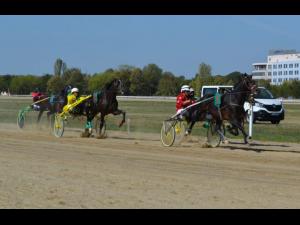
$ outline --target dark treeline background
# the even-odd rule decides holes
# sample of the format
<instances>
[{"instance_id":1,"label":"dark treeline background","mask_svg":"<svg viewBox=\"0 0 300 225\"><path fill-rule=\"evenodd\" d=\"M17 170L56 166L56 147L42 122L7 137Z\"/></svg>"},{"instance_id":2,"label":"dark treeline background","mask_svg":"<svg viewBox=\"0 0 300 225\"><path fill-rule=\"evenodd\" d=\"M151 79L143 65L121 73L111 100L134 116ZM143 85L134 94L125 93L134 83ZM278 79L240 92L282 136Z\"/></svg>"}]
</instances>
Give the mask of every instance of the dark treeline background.
<instances>
[{"instance_id":1,"label":"dark treeline background","mask_svg":"<svg viewBox=\"0 0 300 225\"><path fill-rule=\"evenodd\" d=\"M165 71L156 64L149 64L141 68L125 65L120 66L116 69L107 69L106 71L98 73L92 75L83 73L79 68L68 68L66 63L61 59L57 59L54 64L54 73L40 76L34 75L4 75L0 76L0 91L8 91L12 94L16 94L25 95L29 94L37 88L41 91L47 94L57 94L66 85L70 84L79 88L81 94L87 94L97 90L101 90L105 84L114 78L118 78L122 80L124 89L124 95L143 96L176 96L183 84L189 84L194 88L197 96L199 96L202 85L231 85L237 82L242 73L237 71L224 75L212 75L212 69L210 65L203 63L199 64L199 70L192 79L187 79L182 75L176 75L169 71ZM278 86L272 85L267 81L258 81L258 86L263 86L267 88L273 93L274 97L285 97L300 98L300 81L288 81Z\"/></svg>"}]
</instances>

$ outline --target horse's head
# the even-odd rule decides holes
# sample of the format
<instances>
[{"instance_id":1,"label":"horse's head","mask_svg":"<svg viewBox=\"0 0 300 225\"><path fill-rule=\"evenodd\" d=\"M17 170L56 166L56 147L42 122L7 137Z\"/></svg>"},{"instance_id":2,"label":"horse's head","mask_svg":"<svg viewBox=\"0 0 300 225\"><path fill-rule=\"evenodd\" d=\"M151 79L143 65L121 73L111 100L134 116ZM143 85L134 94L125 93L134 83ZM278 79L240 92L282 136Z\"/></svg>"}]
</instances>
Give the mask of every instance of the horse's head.
<instances>
[{"instance_id":1,"label":"horse's head","mask_svg":"<svg viewBox=\"0 0 300 225\"><path fill-rule=\"evenodd\" d=\"M242 75L241 75L240 79L238 83L234 85L234 90L241 92L244 92L250 94L254 94L256 93L256 89L257 87L255 82L252 78L252 75L247 75L246 73Z\"/></svg>"},{"instance_id":2,"label":"horse's head","mask_svg":"<svg viewBox=\"0 0 300 225\"><path fill-rule=\"evenodd\" d=\"M252 79L252 75L250 75L244 74L242 78L242 81L244 86L247 90L248 92L249 90L250 94L255 94L257 89L257 86L255 80Z\"/></svg>"},{"instance_id":3,"label":"horse's head","mask_svg":"<svg viewBox=\"0 0 300 225\"><path fill-rule=\"evenodd\" d=\"M118 93L124 94L123 89L122 81L119 79L113 79L111 82L106 85L106 90L108 90L112 91L117 94Z\"/></svg>"}]
</instances>

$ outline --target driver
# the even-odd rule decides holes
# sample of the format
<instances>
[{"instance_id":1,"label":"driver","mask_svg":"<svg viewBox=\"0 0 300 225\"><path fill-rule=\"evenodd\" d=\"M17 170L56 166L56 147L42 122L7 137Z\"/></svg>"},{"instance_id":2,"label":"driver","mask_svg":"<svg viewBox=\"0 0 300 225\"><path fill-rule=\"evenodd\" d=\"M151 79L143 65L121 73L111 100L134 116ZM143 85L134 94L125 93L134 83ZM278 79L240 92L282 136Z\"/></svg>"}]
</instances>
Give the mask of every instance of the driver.
<instances>
[{"instance_id":1,"label":"driver","mask_svg":"<svg viewBox=\"0 0 300 225\"><path fill-rule=\"evenodd\" d=\"M192 87L190 88L189 99L191 100L191 104L194 104L196 101L195 93L193 88Z\"/></svg>"},{"instance_id":2,"label":"driver","mask_svg":"<svg viewBox=\"0 0 300 225\"><path fill-rule=\"evenodd\" d=\"M40 108L41 107L37 104L34 103L42 99L44 96L40 91L39 88L37 88L33 91L35 92L32 92L32 96L34 104L33 103L32 108L35 110L39 110Z\"/></svg>"},{"instance_id":3,"label":"driver","mask_svg":"<svg viewBox=\"0 0 300 225\"><path fill-rule=\"evenodd\" d=\"M189 97L190 91L190 87L187 85L183 85L181 88L180 94L177 97L176 104L176 108L177 114L180 114L183 110L183 109L191 104L192 104L192 100ZM180 118L182 119L182 115Z\"/></svg>"},{"instance_id":4,"label":"driver","mask_svg":"<svg viewBox=\"0 0 300 225\"><path fill-rule=\"evenodd\" d=\"M62 110L67 111L68 111L72 113L76 113L73 111L75 110L71 108L71 105L77 101L79 94L79 89L77 88L72 88L71 92L67 97L67 105L63 107L65 108Z\"/></svg>"}]
</instances>

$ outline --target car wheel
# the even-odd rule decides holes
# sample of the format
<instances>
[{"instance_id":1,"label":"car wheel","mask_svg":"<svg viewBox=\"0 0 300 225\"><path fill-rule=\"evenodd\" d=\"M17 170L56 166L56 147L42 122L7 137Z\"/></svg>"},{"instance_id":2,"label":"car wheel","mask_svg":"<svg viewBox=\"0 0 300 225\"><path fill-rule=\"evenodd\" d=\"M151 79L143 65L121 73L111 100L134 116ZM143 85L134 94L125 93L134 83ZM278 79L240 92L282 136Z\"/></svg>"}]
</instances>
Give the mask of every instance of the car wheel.
<instances>
[{"instance_id":1,"label":"car wheel","mask_svg":"<svg viewBox=\"0 0 300 225\"><path fill-rule=\"evenodd\" d=\"M272 124L279 124L280 123L280 119L279 121L275 120L277 121L271 121Z\"/></svg>"}]
</instances>

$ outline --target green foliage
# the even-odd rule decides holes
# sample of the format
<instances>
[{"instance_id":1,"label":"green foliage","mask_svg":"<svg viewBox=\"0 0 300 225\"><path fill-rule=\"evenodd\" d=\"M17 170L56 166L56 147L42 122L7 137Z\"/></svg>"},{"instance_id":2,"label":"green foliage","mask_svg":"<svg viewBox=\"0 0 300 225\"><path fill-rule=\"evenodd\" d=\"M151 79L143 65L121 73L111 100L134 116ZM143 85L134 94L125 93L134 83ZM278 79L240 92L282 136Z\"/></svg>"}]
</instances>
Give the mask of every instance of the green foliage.
<instances>
[{"instance_id":1,"label":"green foliage","mask_svg":"<svg viewBox=\"0 0 300 225\"><path fill-rule=\"evenodd\" d=\"M48 80L47 85L47 91L52 94L59 94L60 92L64 87L64 83L61 77L57 75L53 76Z\"/></svg>"},{"instance_id":2,"label":"green foliage","mask_svg":"<svg viewBox=\"0 0 300 225\"><path fill-rule=\"evenodd\" d=\"M212 75L212 68L209 64L203 63L202 62L199 66L199 73L198 73L202 78L207 77Z\"/></svg>"},{"instance_id":3,"label":"green foliage","mask_svg":"<svg viewBox=\"0 0 300 225\"><path fill-rule=\"evenodd\" d=\"M95 74L89 79L88 84L88 90L91 92L99 90L102 90L104 88L105 84L109 82L113 79L117 77L115 71L105 71L107 72Z\"/></svg>"},{"instance_id":4,"label":"green foliage","mask_svg":"<svg viewBox=\"0 0 300 225\"><path fill-rule=\"evenodd\" d=\"M180 89L180 83L181 85L180 79L176 78L172 73L168 72L164 72L161 79L160 79L158 87L157 95L168 96L176 96L178 93Z\"/></svg>"},{"instance_id":5,"label":"green foliage","mask_svg":"<svg viewBox=\"0 0 300 225\"><path fill-rule=\"evenodd\" d=\"M188 84L195 89L195 94L200 97L200 92L203 85L232 85L238 82L242 74L241 72L235 71L224 76L211 74L212 68L209 64L201 63L199 66L199 70L193 79L189 80L182 76L177 76L169 72L164 71L155 64L147 64L143 69L128 65L122 65L115 69L109 68L103 72L97 73L92 76L81 72L80 68L67 68L66 63L60 59L56 59L54 66L54 71L55 75L46 74L42 76L26 75L10 75L0 76L0 91L9 91L13 94L28 94L38 87L42 92L59 93L67 83L80 89L81 94L87 94L93 91L103 89L105 84L116 78L122 80L124 94L129 95L150 96L154 95L173 96L177 95L182 85ZM286 97L300 98L300 81L287 81L282 84L277 86L271 85L269 81L259 80L257 82L258 86L263 86L270 90L275 97Z\"/></svg>"},{"instance_id":6,"label":"green foliage","mask_svg":"<svg viewBox=\"0 0 300 225\"><path fill-rule=\"evenodd\" d=\"M38 77L31 75L28 75L24 76L16 76L12 78L10 85L10 92L13 94L21 94L25 95L29 94L36 88L40 86L40 82Z\"/></svg>"},{"instance_id":7,"label":"green foliage","mask_svg":"<svg viewBox=\"0 0 300 225\"><path fill-rule=\"evenodd\" d=\"M146 94L150 96L154 95L157 91L158 83L162 76L162 69L160 68L155 64L149 64L143 68L143 73L144 79L147 85L145 85L146 90Z\"/></svg>"},{"instance_id":8,"label":"green foliage","mask_svg":"<svg viewBox=\"0 0 300 225\"><path fill-rule=\"evenodd\" d=\"M64 73L62 77L62 82L63 80L64 85L71 85L78 88L79 89L81 94L87 94L88 84L88 79L87 75L83 74L80 69L76 68L70 68L72 69L67 69Z\"/></svg>"},{"instance_id":9,"label":"green foliage","mask_svg":"<svg viewBox=\"0 0 300 225\"><path fill-rule=\"evenodd\" d=\"M135 68L132 72L130 78L129 77L130 83L130 93L133 95L142 96L146 95L146 82L144 78L142 70L139 68Z\"/></svg>"},{"instance_id":10,"label":"green foliage","mask_svg":"<svg viewBox=\"0 0 300 225\"><path fill-rule=\"evenodd\" d=\"M62 59L58 58L55 62L54 67L54 75L60 76L63 75L63 74L66 70L67 69L67 65L66 64Z\"/></svg>"}]
</instances>

